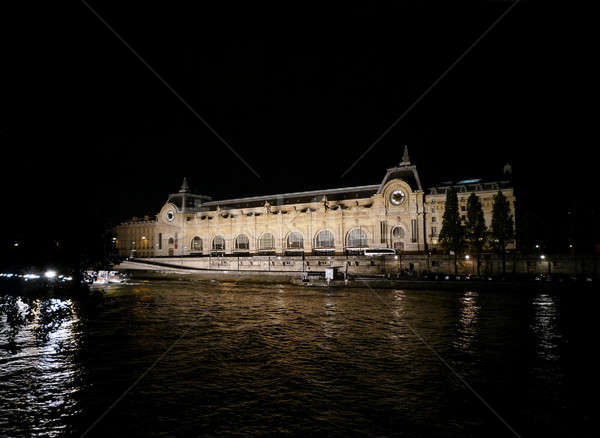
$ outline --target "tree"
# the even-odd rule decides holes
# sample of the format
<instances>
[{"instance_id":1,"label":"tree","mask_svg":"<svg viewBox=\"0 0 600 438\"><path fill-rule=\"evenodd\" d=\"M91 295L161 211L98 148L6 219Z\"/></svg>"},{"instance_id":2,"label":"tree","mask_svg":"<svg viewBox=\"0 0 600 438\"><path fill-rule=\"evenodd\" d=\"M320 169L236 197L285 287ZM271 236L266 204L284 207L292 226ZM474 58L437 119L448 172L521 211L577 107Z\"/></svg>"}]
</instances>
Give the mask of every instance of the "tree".
<instances>
[{"instance_id":1,"label":"tree","mask_svg":"<svg viewBox=\"0 0 600 438\"><path fill-rule=\"evenodd\" d=\"M458 254L464 246L465 242L464 237L464 233L459 212L457 194L451 187L448 191L446 196L445 209L442 219L442 228L439 237L441 245L446 249L454 253L454 263L455 275L458 274L457 262Z\"/></svg>"},{"instance_id":2,"label":"tree","mask_svg":"<svg viewBox=\"0 0 600 438\"><path fill-rule=\"evenodd\" d=\"M514 223L510 205L505 195L500 190L494 199L490 232L490 237L491 243L494 249L502 253L503 273L505 273L506 265L506 246L514 241L515 237Z\"/></svg>"},{"instance_id":3,"label":"tree","mask_svg":"<svg viewBox=\"0 0 600 438\"><path fill-rule=\"evenodd\" d=\"M466 241L470 248L476 252L477 264L477 275L480 275L480 258L483 247L485 245L487 237L487 228L485 222L484 215L481 202L479 198L475 193L471 193L467 201L467 211L465 229L465 235Z\"/></svg>"}]
</instances>

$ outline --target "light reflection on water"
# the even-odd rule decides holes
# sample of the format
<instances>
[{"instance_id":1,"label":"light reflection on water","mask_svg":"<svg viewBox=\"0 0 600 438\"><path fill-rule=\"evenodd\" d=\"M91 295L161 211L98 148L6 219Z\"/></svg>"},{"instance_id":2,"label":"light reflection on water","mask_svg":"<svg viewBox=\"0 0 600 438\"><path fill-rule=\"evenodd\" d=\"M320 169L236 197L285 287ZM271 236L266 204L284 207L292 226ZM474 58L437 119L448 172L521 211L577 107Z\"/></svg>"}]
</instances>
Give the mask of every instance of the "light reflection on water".
<instances>
[{"instance_id":1,"label":"light reflection on water","mask_svg":"<svg viewBox=\"0 0 600 438\"><path fill-rule=\"evenodd\" d=\"M537 397L541 405L551 400L559 403L567 389L565 382L565 373L564 360L561 346L564 342L564 335L561 331L560 324L560 316L559 300L557 296L549 294L539 294L534 299L532 305L534 311L530 327L535 343L533 347L536 356L532 360L532 383L537 389Z\"/></svg>"},{"instance_id":2,"label":"light reflection on water","mask_svg":"<svg viewBox=\"0 0 600 438\"><path fill-rule=\"evenodd\" d=\"M538 341L537 347L537 352L540 356L550 360L557 359L559 354L558 347L562 337L558 327L559 310L557 304L555 296L548 294L540 294L533 300L533 305L535 313L534 318L532 322L531 329L537 337Z\"/></svg>"},{"instance_id":3,"label":"light reflection on water","mask_svg":"<svg viewBox=\"0 0 600 438\"><path fill-rule=\"evenodd\" d=\"M337 332L336 309L337 306L336 301L329 294L325 294L323 300L323 318L321 323L323 328L323 333L326 338L334 338ZM322 344L324 348L328 348L328 344Z\"/></svg>"},{"instance_id":4,"label":"light reflection on water","mask_svg":"<svg viewBox=\"0 0 600 438\"><path fill-rule=\"evenodd\" d=\"M40 344L33 336L35 324L25 327L17 340L23 348L19 353L0 352L1 413L0 436L81 436L118 398L123 397L85 436L137 436L263 435L286 434L294 436L318 435L439 436L512 436L509 430L471 393L425 345L425 341L494 407L510 425L524 436L550 436L552 432L568 432L572 419L564 413L578 404L565 392L563 342L568 325L560 324L566 305L554 295L504 292L498 293L306 288L287 285L259 285L157 282L117 286L108 292L106 303L94 315L76 315ZM126 391L145 372L144 379Z\"/></svg>"},{"instance_id":5,"label":"light reflection on water","mask_svg":"<svg viewBox=\"0 0 600 438\"><path fill-rule=\"evenodd\" d=\"M0 349L0 392L3 398L1 411L0 430L11 431L5 436L65 436L69 427L68 418L78 413L77 403L73 395L81 389L77 382L79 368L67 351L76 351L79 347L79 338L75 328L78 321L76 315L42 338L36 332L42 323L39 316L20 331L15 340L20 349L15 353ZM70 301L51 299L48 304L50 309L54 310L73 306ZM6 344L6 334L4 330L0 338L0 345ZM27 305L19 305L22 311L27 310Z\"/></svg>"},{"instance_id":6,"label":"light reflection on water","mask_svg":"<svg viewBox=\"0 0 600 438\"><path fill-rule=\"evenodd\" d=\"M478 293L473 291L466 291L459 297L460 313L457 325L457 334L454 343L455 346L466 353L472 352L472 346L475 341L476 343L479 328L478 325L478 320L480 308L478 304Z\"/></svg>"}]
</instances>

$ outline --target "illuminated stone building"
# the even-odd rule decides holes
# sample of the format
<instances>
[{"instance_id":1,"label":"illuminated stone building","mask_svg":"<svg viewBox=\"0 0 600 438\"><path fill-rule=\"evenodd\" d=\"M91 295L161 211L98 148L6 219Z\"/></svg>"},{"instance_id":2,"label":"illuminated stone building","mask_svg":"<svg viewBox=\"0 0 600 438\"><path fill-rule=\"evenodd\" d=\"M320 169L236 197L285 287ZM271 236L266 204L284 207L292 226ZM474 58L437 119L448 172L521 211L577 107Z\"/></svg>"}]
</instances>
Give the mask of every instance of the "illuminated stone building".
<instances>
[{"instance_id":1,"label":"illuminated stone building","mask_svg":"<svg viewBox=\"0 0 600 438\"><path fill-rule=\"evenodd\" d=\"M118 225L115 230L117 237L115 242L117 249L121 255L129 257L150 257L154 256L154 240L156 225L156 220L146 216L142 218L135 217Z\"/></svg>"},{"instance_id":2,"label":"illuminated stone building","mask_svg":"<svg viewBox=\"0 0 600 438\"><path fill-rule=\"evenodd\" d=\"M508 199L514 214L514 192L507 182L484 182L473 180L423 189L415 164L410 163L406 148L400 165L389 169L379 184L345 188L291 193L214 201L210 197L192 194L185 179L179 192L171 194L154 221L128 222L118 228L118 247L122 255L129 255L135 250L135 256L242 255L326 255L359 254L366 248L387 248L401 251L405 254L430 252L439 249L438 236L441 229L446 193L451 186L457 191L460 207L466 216L466 200L473 191L481 198L487 225L491 223L492 199L500 190ZM142 253L138 243L142 241L147 245Z\"/></svg>"}]
</instances>

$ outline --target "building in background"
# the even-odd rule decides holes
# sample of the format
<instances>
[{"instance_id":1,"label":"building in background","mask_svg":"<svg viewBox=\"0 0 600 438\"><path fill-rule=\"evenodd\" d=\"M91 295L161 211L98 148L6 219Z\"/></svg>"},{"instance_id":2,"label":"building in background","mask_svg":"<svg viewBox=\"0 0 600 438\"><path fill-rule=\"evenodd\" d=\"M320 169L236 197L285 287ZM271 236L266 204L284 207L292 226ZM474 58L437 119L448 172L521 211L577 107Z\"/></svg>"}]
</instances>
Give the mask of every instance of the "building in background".
<instances>
[{"instance_id":1,"label":"building in background","mask_svg":"<svg viewBox=\"0 0 600 438\"><path fill-rule=\"evenodd\" d=\"M141 257L248 255L325 255L360 254L366 249L391 249L404 254L434 252L441 248L438 241L447 191L452 187L457 191L460 209L466 214L467 197L474 192L481 198L487 226L491 223L493 197L500 191L508 198L514 216L515 196L509 182L483 182L479 180L469 180L423 189L415 164L410 163L406 147L399 165L388 169L381 183L372 185L213 201L210 197L192 194L185 179L179 192L170 195L154 221L149 219L127 221L117 227L117 247L121 255Z\"/></svg>"},{"instance_id":2,"label":"building in background","mask_svg":"<svg viewBox=\"0 0 600 438\"><path fill-rule=\"evenodd\" d=\"M115 241L117 249L120 255L127 257L150 257L154 256L154 247L156 223L156 219L151 219L148 215L141 218L135 217L118 225L114 230L117 236Z\"/></svg>"}]
</instances>

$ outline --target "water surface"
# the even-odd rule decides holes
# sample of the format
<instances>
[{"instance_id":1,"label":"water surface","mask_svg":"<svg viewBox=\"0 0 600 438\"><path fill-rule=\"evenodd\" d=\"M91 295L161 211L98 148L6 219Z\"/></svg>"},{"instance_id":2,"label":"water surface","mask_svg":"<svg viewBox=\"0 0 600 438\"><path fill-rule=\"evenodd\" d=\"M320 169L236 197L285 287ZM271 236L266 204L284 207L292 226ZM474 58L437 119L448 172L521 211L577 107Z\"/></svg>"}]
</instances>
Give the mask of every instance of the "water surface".
<instances>
[{"instance_id":1,"label":"water surface","mask_svg":"<svg viewBox=\"0 0 600 438\"><path fill-rule=\"evenodd\" d=\"M19 352L0 351L0 434L13 437L80 436L401 436L405 437L588 436L595 413L585 401L592 375L592 311L588 296L568 291L552 294L513 290L494 292L467 292L305 288L288 285L255 285L228 283L154 281L110 287L103 306L78 312L45 342L36 341L29 325L18 335Z\"/></svg>"}]
</instances>

